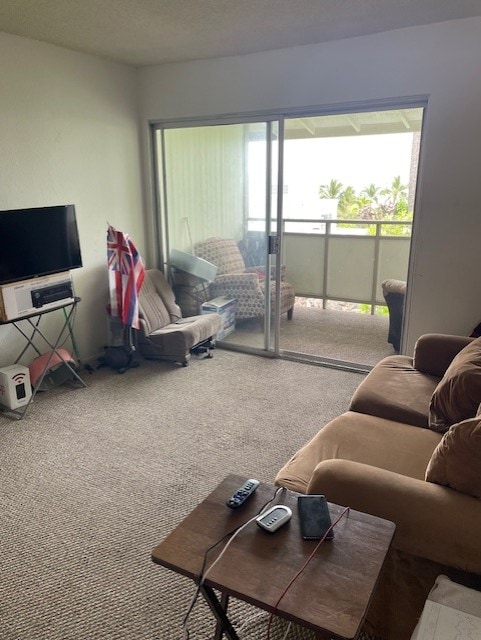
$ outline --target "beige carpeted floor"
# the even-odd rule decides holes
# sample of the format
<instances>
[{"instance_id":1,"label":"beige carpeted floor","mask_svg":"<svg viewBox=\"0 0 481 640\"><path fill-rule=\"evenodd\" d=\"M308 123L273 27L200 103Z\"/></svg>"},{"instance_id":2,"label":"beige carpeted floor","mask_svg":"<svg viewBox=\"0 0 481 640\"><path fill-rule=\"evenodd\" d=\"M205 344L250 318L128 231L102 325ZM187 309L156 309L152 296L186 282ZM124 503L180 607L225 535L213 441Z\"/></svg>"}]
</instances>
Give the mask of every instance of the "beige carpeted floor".
<instances>
[{"instance_id":1,"label":"beige carpeted floor","mask_svg":"<svg viewBox=\"0 0 481 640\"><path fill-rule=\"evenodd\" d=\"M271 482L280 466L324 424L345 409L362 375L307 365L216 350L213 360L195 360L186 368L160 362L141 361L141 366L122 375L104 368L86 376L87 389L67 385L38 395L24 420L19 421L0 414L0 540L0 639L6 640L181 640L181 622L193 592L193 582L151 563L150 552L194 506L230 472ZM213 638L212 617L201 602L192 615L191 640ZM253 620L240 635L244 640L265 638L266 617ZM240 624L256 612L250 607L234 602L232 613L234 622ZM290 631L290 640L312 638L308 632L295 628ZM278 621L273 639L280 640L285 632L285 622Z\"/></svg>"},{"instance_id":2,"label":"beige carpeted floor","mask_svg":"<svg viewBox=\"0 0 481 640\"><path fill-rule=\"evenodd\" d=\"M380 316L303 306L295 304L293 321L288 321L286 313L281 317L280 330L280 346L282 350L331 359L335 359L367 366L373 366L383 358L395 353L392 346L387 341L389 320L387 316ZM227 341L233 344L262 348L264 344L262 331L258 319L249 319L236 322L236 331L227 337Z\"/></svg>"}]
</instances>

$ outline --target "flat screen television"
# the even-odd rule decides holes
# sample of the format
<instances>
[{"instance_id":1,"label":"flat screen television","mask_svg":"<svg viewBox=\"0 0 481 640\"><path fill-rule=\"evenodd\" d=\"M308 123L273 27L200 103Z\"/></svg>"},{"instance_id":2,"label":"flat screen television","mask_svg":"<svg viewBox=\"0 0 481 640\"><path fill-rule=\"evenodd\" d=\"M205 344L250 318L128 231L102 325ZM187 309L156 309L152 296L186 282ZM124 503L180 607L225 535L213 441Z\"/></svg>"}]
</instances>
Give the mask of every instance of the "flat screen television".
<instances>
[{"instance_id":1,"label":"flat screen television","mask_svg":"<svg viewBox=\"0 0 481 640\"><path fill-rule=\"evenodd\" d=\"M51 206L0 211L0 285L27 279L68 271L82 266L80 245L74 205Z\"/></svg>"}]
</instances>

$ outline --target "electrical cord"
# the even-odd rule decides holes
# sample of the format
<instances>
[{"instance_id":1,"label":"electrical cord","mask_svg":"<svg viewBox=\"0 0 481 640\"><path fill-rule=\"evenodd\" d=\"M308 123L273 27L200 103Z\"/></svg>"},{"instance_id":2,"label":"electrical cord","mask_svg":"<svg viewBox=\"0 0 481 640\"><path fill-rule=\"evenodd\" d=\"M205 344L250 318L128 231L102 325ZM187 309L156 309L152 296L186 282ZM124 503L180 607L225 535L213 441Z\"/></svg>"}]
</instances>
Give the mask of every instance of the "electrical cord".
<instances>
[{"instance_id":1,"label":"electrical cord","mask_svg":"<svg viewBox=\"0 0 481 640\"><path fill-rule=\"evenodd\" d=\"M199 586L201 587L204 583L207 576L210 572L218 563L221 559L231 544L235 539L248 525L256 520L259 514L257 514L254 516L237 529L225 546L219 555L213 563L209 567L205 572L200 581Z\"/></svg>"},{"instance_id":2,"label":"electrical cord","mask_svg":"<svg viewBox=\"0 0 481 640\"><path fill-rule=\"evenodd\" d=\"M284 597L289 589L295 581L303 572L329 534L343 517L349 512L350 508L346 507L332 524L319 541L312 552L301 567L292 578L283 591L275 604L272 612L270 615L268 624L266 640L270 640L270 632L273 618L281 601Z\"/></svg>"},{"instance_id":3,"label":"electrical cord","mask_svg":"<svg viewBox=\"0 0 481 640\"><path fill-rule=\"evenodd\" d=\"M281 640L286 640L290 631L292 624L292 622L290 621L287 627L286 632Z\"/></svg>"},{"instance_id":4,"label":"electrical cord","mask_svg":"<svg viewBox=\"0 0 481 640\"><path fill-rule=\"evenodd\" d=\"M239 525L225 534L205 551L202 566L199 575L197 587L190 604L184 617L182 626L183 630L184 640L189 640L188 621L199 595L202 585L203 585L207 575L219 561L226 551L229 546L238 534L252 522L272 504L282 490L285 492L285 488L279 487L274 494L259 510L256 515L241 525ZM210 552L230 536L232 536L220 554L209 568L206 570L207 559Z\"/></svg>"}]
</instances>

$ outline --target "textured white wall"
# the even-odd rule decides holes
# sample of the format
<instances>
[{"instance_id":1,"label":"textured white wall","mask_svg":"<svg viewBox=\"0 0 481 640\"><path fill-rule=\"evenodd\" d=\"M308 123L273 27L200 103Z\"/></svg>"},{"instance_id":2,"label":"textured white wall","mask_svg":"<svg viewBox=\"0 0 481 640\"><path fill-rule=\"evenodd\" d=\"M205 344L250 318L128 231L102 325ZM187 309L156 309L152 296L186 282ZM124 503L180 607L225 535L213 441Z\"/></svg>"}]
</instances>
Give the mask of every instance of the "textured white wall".
<instances>
[{"instance_id":1,"label":"textured white wall","mask_svg":"<svg viewBox=\"0 0 481 640\"><path fill-rule=\"evenodd\" d=\"M96 58L0 32L0 209L72 203L76 206L84 268L72 272L77 293L81 298L75 325L75 334L82 360L99 354L106 343L108 326L105 306L107 299L106 240L107 221L130 234L141 251L144 245L135 70ZM13 327L4 325L0 330L0 365L10 364L20 342ZM57 312L45 317L46 326L58 324Z\"/></svg>"},{"instance_id":2,"label":"textured white wall","mask_svg":"<svg viewBox=\"0 0 481 640\"><path fill-rule=\"evenodd\" d=\"M479 189L481 134L481 17L376 34L372 36L250 55L144 68L139 73L141 113L145 129L147 120L170 119L236 113L362 103L422 95L429 99L423 142L416 234L410 292L411 313L407 336L407 350L411 351L417 337L424 332L468 333L481 319L479 252L481 225Z\"/></svg>"}]
</instances>

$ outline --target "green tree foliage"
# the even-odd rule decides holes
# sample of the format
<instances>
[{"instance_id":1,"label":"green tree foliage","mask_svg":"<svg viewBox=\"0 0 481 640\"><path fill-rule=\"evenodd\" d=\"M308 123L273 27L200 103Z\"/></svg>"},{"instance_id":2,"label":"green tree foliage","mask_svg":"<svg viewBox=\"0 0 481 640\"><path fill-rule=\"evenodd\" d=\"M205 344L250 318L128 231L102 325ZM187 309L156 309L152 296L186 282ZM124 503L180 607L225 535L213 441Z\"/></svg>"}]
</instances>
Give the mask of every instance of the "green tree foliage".
<instances>
[{"instance_id":1,"label":"green tree foliage","mask_svg":"<svg viewBox=\"0 0 481 640\"><path fill-rule=\"evenodd\" d=\"M321 199L339 199L343 191L343 187L342 183L334 179L331 179L330 183L326 185L321 185L319 191L319 195Z\"/></svg>"},{"instance_id":2,"label":"green tree foliage","mask_svg":"<svg viewBox=\"0 0 481 640\"><path fill-rule=\"evenodd\" d=\"M389 188L381 188L372 183L363 189L357 194L352 186L344 187L342 183L334 179L327 184L321 185L319 189L319 198L338 198L338 217L342 219L369 221L411 221L414 213L408 209L408 186L402 183L400 176L395 176ZM391 225L382 226L382 235L411 235L411 225L407 224ZM375 234L375 225L369 228L369 234Z\"/></svg>"},{"instance_id":3,"label":"green tree foliage","mask_svg":"<svg viewBox=\"0 0 481 640\"><path fill-rule=\"evenodd\" d=\"M378 187L373 183L370 184L370 185L362 190L360 195L365 197L371 201L374 202L378 202L380 194L382 193L381 189Z\"/></svg>"},{"instance_id":4,"label":"green tree foliage","mask_svg":"<svg viewBox=\"0 0 481 640\"><path fill-rule=\"evenodd\" d=\"M348 218L354 219L358 217L359 199L355 192L354 187L349 186L344 189L340 195L338 205L338 213L340 218L350 219Z\"/></svg>"}]
</instances>

